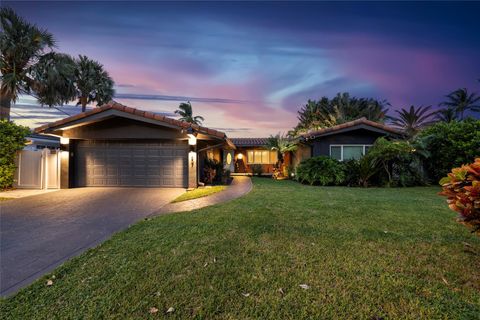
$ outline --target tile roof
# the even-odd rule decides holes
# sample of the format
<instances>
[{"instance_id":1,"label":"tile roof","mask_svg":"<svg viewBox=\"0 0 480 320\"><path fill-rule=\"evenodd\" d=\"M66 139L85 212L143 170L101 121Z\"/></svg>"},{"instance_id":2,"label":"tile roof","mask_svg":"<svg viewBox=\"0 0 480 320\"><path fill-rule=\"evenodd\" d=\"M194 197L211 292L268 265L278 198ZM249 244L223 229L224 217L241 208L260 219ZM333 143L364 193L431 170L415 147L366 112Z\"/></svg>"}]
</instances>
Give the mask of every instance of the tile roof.
<instances>
[{"instance_id":1,"label":"tile roof","mask_svg":"<svg viewBox=\"0 0 480 320\"><path fill-rule=\"evenodd\" d=\"M338 131L339 131L361 125L364 125L372 127L394 134L398 135L402 135L402 131L386 125L366 119L367 118L364 117L348 122L331 127L319 129L320 130L314 130L301 135L302 138L306 139L313 138Z\"/></svg>"},{"instance_id":2,"label":"tile roof","mask_svg":"<svg viewBox=\"0 0 480 320\"><path fill-rule=\"evenodd\" d=\"M248 147L261 146L265 146L267 143L268 138L232 138L230 139L236 147Z\"/></svg>"},{"instance_id":3,"label":"tile roof","mask_svg":"<svg viewBox=\"0 0 480 320\"><path fill-rule=\"evenodd\" d=\"M165 123L171 125L176 126L180 129L191 129L197 132L223 139L227 139L226 133L222 132L182 121L166 117L152 112L140 110L123 105L114 101L110 101L110 102L100 107L95 108L92 110L68 117L39 127L34 130L35 133L42 133L51 128L53 128L78 120L82 119L95 114L110 110L115 110L150 119Z\"/></svg>"}]
</instances>

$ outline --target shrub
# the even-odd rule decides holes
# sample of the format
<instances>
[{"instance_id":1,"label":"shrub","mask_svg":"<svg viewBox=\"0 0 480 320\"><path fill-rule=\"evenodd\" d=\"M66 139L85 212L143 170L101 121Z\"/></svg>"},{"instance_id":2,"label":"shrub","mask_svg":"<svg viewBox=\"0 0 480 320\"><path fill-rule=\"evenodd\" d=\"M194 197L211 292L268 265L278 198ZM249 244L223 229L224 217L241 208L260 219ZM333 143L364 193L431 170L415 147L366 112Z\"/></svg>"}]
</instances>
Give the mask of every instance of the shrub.
<instances>
[{"instance_id":1,"label":"shrub","mask_svg":"<svg viewBox=\"0 0 480 320\"><path fill-rule=\"evenodd\" d=\"M448 176L441 179L440 182L444 190L438 194L448 197L447 201L449 208L459 213L458 221L472 228L472 232L474 232L478 235L480 235L480 158L476 158L474 163L457 168L452 169Z\"/></svg>"},{"instance_id":2,"label":"shrub","mask_svg":"<svg viewBox=\"0 0 480 320\"><path fill-rule=\"evenodd\" d=\"M297 180L302 183L307 183L311 185L320 185L324 186L329 185L339 185L343 183L345 179L344 165L340 162L327 156L320 156L316 157L313 157L303 161L297 166L296 175Z\"/></svg>"},{"instance_id":3,"label":"shrub","mask_svg":"<svg viewBox=\"0 0 480 320\"><path fill-rule=\"evenodd\" d=\"M425 163L425 167L430 178L436 181L443 177L454 167L458 167L463 164L473 162L474 158L480 156L480 120L470 119L461 122L453 121L449 123L439 122L429 127L422 131L417 139L421 141L426 145L426 149L430 154L429 160Z\"/></svg>"},{"instance_id":4,"label":"shrub","mask_svg":"<svg viewBox=\"0 0 480 320\"><path fill-rule=\"evenodd\" d=\"M224 174L224 170L223 165L222 163L214 159L212 159L206 158L204 164L204 181L206 184L221 183L222 183Z\"/></svg>"},{"instance_id":5,"label":"shrub","mask_svg":"<svg viewBox=\"0 0 480 320\"><path fill-rule=\"evenodd\" d=\"M255 164L251 165L252 174L257 176L261 176L263 173L263 166L260 164Z\"/></svg>"},{"instance_id":6,"label":"shrub","mask_svg":"<svg viewBox=\"0 0 480 320\"><path fill-rule=\"evenodd\" d=\"M344 184L348 186L354 187L359 186L360 176L359 174L360 170L360 161L355 159L351 159L351 160L344 161L344 167L345 177Z\"/></svg>"},{"instance_id":7,"label":"shrub","mask_svg":"<svg viewBox=\"0 0 480 320\"><path fill-rule=\"evenodd\" d=\"M4 121L0 121L0 189L11 187L14 181L14 175L16 167L15 162L16 153L21 150L22 150L25 145L26 140L25 138L30 132L29 128L17 125L12 122L3 120Z\"/></svg>"}]
</instances>

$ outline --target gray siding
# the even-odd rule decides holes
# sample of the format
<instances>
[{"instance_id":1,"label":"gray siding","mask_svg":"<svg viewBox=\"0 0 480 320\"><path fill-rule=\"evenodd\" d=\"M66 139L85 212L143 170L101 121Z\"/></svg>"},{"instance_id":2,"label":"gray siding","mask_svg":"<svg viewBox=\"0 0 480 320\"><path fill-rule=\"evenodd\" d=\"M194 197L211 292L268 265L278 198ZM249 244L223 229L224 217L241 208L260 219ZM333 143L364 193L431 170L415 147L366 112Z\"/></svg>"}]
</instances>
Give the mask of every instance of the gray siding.
<instances>
[{"instance_id":1,"label":"gray siding","mask_svg":"<svg viewBox=\"0 0 480 320\"><path fill-rule=\"evenodd\" d=\"M356 130L353 131L320 137L316 139L311 142L312 148L312 156L330 155L330 145L339 144L373 144L378 137L384 136L383 134L375 132L364 130Z\"/></svg>"}]
</instances>

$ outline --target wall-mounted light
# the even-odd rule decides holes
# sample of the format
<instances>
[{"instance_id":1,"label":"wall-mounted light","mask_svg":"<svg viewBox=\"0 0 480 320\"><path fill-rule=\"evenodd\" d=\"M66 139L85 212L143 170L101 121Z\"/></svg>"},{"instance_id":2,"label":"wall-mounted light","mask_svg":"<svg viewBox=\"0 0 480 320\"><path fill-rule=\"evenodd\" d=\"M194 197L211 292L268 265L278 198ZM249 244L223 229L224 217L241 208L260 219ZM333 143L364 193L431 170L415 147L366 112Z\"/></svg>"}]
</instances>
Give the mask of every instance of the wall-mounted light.
<instances>
[{"instance_id":1,"label":"wall-mounted light","mask_svg":"<svg viewBox=\"0 0 480 320\"><path fill-rule=\"evenodd\" d=\"M192 151L190 151L189 154L189 162L191 167L194 167L196 162L196 152Z\"/></svg>"},{"instance_id":2,"label":"wall-mounted light","mask_svg":"<svg viewBox=\"0 0 480 320\"><path fill-rule=\"evenodd\" d=\"M69 138L61 137L60 138L60 144L65 145L69 144Z\"/></svg>"},{"instance_id":3,"label":"wall-mounted light","mask_svg":"<svg viewBox=\"0 0 480 320\"><path fill-rule=\"evenodd\" d=\"M197 143L197 139L195 135L191 134L187 134L188 136L188 141L189 145L196 145Z\"/></svg>"},{"instance_id":4,"label":"wall-mounted light","mask_svg":"<svg viewBox=\"0 0 480 320\"><path fill-rule=\"evenodd\" d=\"M237 157L240 161L241 160L243 159L243 154L241 153L239 153Z\"/></svg>"}]
</instances>

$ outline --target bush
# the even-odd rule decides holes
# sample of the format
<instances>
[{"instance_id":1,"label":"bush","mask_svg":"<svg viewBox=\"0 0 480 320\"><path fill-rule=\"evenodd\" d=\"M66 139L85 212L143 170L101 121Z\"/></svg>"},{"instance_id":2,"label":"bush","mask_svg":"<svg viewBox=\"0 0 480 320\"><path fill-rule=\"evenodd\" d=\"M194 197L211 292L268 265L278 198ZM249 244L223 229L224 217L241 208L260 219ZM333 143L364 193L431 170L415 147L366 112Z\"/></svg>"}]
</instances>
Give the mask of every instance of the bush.
<instances>
[{"instance_id":1,"label":"bush","mask_svg":"<svg viewBox=\"0 0 480 320\"><path fill-rule=\"evenodd\" d=\"M440 182L444 190L438 194L448 197L447 201L449 208L459 213L458 221L472 228L472 231L480 235L480 158L476 158L474 163L457 168L452 169L448 176L441 179Z\"/></svg>"},{"instance_id":2,"label":"bush","mask_svg":"<svg viewBox=\"0 0 480 320\"><path fill-rule=\"evenodd\" d=\"M16 167L15 162L16 153L21 150L22 150L25 145L26 140L25 138L30 132L29 128L17 125L9 121L2 120L0 123L0 189L4 189L12 186L14 181L14 175Z\"/></svg>"},{"instance_id":3,"label":"bush","mask_svg":"<svg viewBox=\"0 0 480 320\"><path fill-rule=\"evenodd\" d=\"M214 159L212 159L206 158L204 164L204 182L207 184L222 183L224 174L225 174L224 170L223 165L222 163Z\"/></svg>"},{"instance_id":4,"label":"bush","mask_svg":"<svg viewBox=\"0 0 480 320\"><path fill-rule=\"evenodd\" d=\"M480 120L471 119L467 119L461 122L454 121L449 123L439 122L429 127L422 131L417 139L421 141L426 145L426 149L430 154L429 160L425 164L428 176L436 181L443 177L454 167L458 167L464 164L473 162L475 157L480 156Z\"/></svg>"},{"instance_id":5,"label":"bush","mask_svg":"<svg viewBox=\"0 0 480 320\"><path fill-rule=\"evenodd\" d=\"M320 156L316 157L313 157L303 161L297 166L296 175L297 180L302 183L307 183L311 185L320 185L324 186L329 185L339 185L343 183L345 179L344 165L340 162L327 156Z\"/></svg>"},{"instance_id":6,"label":"bush","mask_svg":"<svg viewBox=\"0 0 480 320\"><path fill-rule=\"evenodd\" d=\"M261 176L263 173L263 166L260 164L255 164L251 165L252 174L257 176Z\"/></svg>"}]
</instances>

